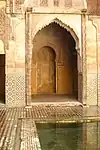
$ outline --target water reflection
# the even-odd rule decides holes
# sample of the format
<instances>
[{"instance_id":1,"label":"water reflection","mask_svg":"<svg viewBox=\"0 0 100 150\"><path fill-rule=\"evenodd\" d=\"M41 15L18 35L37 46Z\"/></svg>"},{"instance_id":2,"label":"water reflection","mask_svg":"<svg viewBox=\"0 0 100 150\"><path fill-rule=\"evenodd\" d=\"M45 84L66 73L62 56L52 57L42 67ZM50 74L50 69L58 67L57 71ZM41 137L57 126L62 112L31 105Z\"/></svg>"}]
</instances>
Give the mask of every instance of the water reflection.
<instances>
[{"instance_id":1,"label":"water reflection","mask_svg":"<svg viewBox=\"0 0 100 150\"><path fill-rule=\"evenodd\" d=\"M84 134L83 138L84 143L86 146L86 148L84 149L89 150L100 150L100 122L96 122L92 123L88 123L83 126L85 126L83 131L84 131L85 136Z\"/></svg>"},{"instance_id":2,"label":"water reflection","mask_svg":"<svg viewBox=\"0 0 100 150\"><path fill-rule=\"evenodd\" d=\"M42 149L43 150L100 150L100 123L98 122L93 122L95 123L91 123L75 124L37 124L37 127L40 141Z\"/></svg>"}]
</instances>

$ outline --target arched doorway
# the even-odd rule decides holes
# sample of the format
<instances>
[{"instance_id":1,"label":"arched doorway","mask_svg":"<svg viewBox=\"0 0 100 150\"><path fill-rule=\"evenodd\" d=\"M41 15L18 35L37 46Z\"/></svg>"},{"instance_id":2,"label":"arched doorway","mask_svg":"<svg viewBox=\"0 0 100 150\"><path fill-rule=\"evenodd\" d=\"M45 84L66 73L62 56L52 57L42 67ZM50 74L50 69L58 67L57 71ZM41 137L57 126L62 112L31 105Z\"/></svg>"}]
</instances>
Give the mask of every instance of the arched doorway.
<instances>
[{"instance_id":1,"label":"arched doorway","mask_svg":"<svg viewBox=\"0 0 100 150\"><path fill-rule=\"evenodd\" d=\"M58 24L54 22L48 25L39 31L35 36L33 42L32 61L32 66L31 83L32 95L47 94L52 94L60 95L72 96L76 98L74 99L78 98L78 66L77 62L78 58L77 57L78 55L76 49L76 43L73 37L70 32L69 32ZM55 62L56 59L56 64Z\"/></svg>"},{"instance_id":2,"label":"arched doorway","mask_svg":"<svg viewBox=\"0 0 100 150\"><path fill-rule=\"evenodd\" d=\"M40 50L33 54L32 69L33 70L32 73L32 95L37 94L52 94L56 93L56 65L55 63L56 55L54 51L51 47L45 46L46 47L42 47Z\"/></svg>"}]
</instances>

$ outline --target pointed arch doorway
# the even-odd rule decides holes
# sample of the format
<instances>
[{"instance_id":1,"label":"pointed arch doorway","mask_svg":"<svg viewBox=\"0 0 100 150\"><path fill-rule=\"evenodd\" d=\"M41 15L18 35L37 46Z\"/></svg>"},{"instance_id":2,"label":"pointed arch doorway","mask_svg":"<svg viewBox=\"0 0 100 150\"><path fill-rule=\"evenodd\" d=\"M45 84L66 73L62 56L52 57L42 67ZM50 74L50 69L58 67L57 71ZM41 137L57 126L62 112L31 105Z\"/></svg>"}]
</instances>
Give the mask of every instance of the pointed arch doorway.
<instances>
[{"instance_id":1,"label":"pointed arch doorway","mask_svg":"<svg viewBox=\"0 0 100 150\"><path fill-rule=\"evenodd\" d=\"M29 33L30 37L27 41L26 56L26 104L29 105L33 103L35 101L32 98L33 95L39 95L39 92L38 94L36 93L37 85L37 76L36 53L44 47L49 47L53 49L56 55L56 72L56 80L55 84L56 90L54 91L55 95L59 95L60 94L61 96L66 95L71 95L75 97L75 100L82 102L82 86L83 81L82 72L82 59L80 55L80 50L79 46L80 46L79 38L72 28L58 19L56 19L49 21L45 26L44 24L35 29L35 30L32 37L31 32ZM53 32L49 31L53 28ZM29 27L30 31L32 27L33 26ZM50 95L52 95L51 92ZM48 101L48 99L45 100Z\"/></svg>"},{"instance_id":2,"label":"pointed arch doorway","mask_svg":"<svg viewBox=\"0 0 100 150\"><path fill-rule=\"evenodd\" d=\"M45 47L42 47L39 51L34 54L33 55L32 71L32 95L43 94L43 95L46 94L52 94L56 93L56 60L55 62L56 58L56 55L54 51L51 47L47 46L43 46ZM34 57L35 55L35 59ZM33 80L34 79L36 80Z\"/></svg>"},{"instance_id":3,"label":"pointed arch doorway","mask_svg":"<svg viewBox=\"0 0 100 150\"><path fill-rule=\"evenodd\" d=\"M32 92L31 90L32 98L32 102L36 101L36 99L34 99L34 96L47 95L56 95L56 97L60 95L60 98L63 99L63 96L71 97L69 96L75 97L76 101L78 98L78 84L79 78L78 74L79 60L79 56L76 50L76 42L70 32L65 29L55 22L53 22L48 25L39 31L35 36L33 42L32 60L31 79L31 86ZM59 99L57 98L58 99L53 99L54 101ZM45 100L48 101L48 99Z\"/></svg>"}]
</instances>

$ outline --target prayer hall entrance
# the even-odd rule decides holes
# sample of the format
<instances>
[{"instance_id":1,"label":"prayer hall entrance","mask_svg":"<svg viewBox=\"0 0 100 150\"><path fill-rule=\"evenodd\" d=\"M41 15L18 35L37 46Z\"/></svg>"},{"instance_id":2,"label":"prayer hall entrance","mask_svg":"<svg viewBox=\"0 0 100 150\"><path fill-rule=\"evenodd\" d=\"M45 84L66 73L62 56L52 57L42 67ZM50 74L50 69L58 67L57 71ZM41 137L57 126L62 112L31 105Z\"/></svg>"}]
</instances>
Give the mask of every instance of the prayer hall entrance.
<instances>
[{"instance_id":1,"label":"prayer hall entrance","mask_svg":"<svg viewBox=\"0 0 100 150\"><path fill-rule=\"evenodd\" d=\"M33 42L32 61L31 81L32 102L42 101L49 101L49 97L53 101L58 100L65 99L65 97L73 97L78 100L78 76L77 53L76 48L75 50L76 45L75 41L70 32L65 29L58 24L54 22L48 25L39 31L37 33L34 38Z\"/></svg>"}]
</instances>

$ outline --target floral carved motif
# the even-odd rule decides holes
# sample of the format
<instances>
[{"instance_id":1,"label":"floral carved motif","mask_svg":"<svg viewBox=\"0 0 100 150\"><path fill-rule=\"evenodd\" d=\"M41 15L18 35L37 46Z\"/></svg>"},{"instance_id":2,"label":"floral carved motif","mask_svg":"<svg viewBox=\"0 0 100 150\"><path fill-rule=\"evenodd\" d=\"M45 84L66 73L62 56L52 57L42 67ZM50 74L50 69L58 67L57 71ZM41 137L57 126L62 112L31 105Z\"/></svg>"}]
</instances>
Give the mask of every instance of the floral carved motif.
<instances>
[{"instance_id":1,"label":"floral carved motif","mask_svg":"<svg viewBox=\"0 0 100 150\"><path fill-rule=\"evenodd\" d=\"M48 0L40 0L40 6L48 6Z\"/></svg>"},{"instance_id":2,"label":"floral carved motif","mask_svg":"<svg viewBox=\"0 0 100 150\"><path fill-rule=\"evenodd\" d=\"M4 36L5 28L4 29L5 25L5 19L4 8L1 8L0 11L0 38L2 38Z\"/></svg>"},{"instance_id":3,"label":"floral carved motif","mask_svg":"<svg viewBox=\"0 0 100 150\"><path fill-rule=\"evenodd\" d=\"M6 9L7 13L21 13L22 11L22 5L23 5L25 0L7 0L6 5Z\"/></svg>"},{"instance_id":4,"label":"floral carved motif","mask_svg":"<svg viewBox=\"0 0 100 150\"><path fill-rule=\"evenodd\" d=\"M5 8L1 8L0 11L0 41L1 39L4 43L6 49L8 49L8 41L11 37L11 31L12 31L10 23L10 19L6 13L5 12Z\"/></svg>"},{"instance_id":5,"label":"floral carved motif","mask_svg":"<svg viewBox=\"0 0 100 150\"><path fill-rule=\"evenodd\" d=\"M59 4L59 0L54 0L54 6L57 6L58 8Z\"/></svg>"},{"instance_id":6,"label":"floral carved motif","mask_svg":"<svg viewBox=\"0 0 100 150\"><path fill-rule=\"evenodd\" d=\"M22 4L24 4L24 0L14 0L14 4L15 10L13 11L18 12L20 12L18 13L22 12Z\"/></svg>"}]
</instances>

